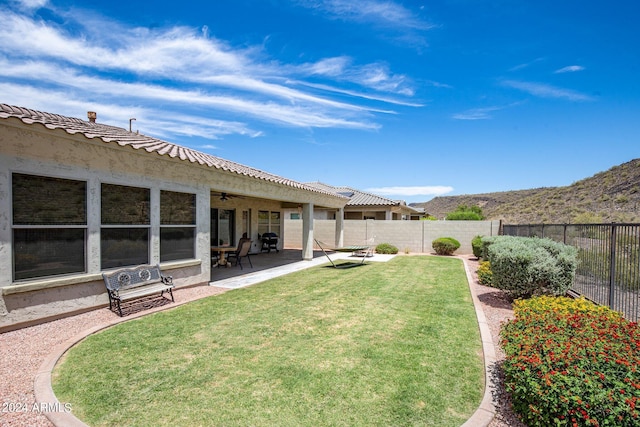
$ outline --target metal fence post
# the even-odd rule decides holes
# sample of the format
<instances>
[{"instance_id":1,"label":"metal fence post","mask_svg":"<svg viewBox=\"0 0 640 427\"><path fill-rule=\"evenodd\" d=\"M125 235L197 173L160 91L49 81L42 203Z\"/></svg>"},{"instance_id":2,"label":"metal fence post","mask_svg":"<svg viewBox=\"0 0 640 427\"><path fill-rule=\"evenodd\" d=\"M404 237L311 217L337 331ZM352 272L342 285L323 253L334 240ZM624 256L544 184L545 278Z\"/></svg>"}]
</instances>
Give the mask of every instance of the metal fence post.
<instances>
[{"instance_id":1,"label":"metal fence post","mask_svg":"<svg viewBox=\"0 0 640 427\"><path fill-rule=\"evenodd\" d=\"M616 263L616 239L617 229L616 224L612 224L611 227L610 252L610 265L609 292L609 307L615 310L614 302L615 298L615 285Z\"/></svg>"}]
</instances>

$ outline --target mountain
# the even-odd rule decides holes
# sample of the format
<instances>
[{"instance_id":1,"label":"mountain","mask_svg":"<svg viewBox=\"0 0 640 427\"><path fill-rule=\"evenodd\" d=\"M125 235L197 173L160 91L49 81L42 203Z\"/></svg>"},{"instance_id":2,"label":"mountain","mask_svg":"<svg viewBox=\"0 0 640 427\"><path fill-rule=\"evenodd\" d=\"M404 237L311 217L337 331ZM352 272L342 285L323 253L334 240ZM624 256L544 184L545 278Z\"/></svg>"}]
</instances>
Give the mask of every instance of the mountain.
<instances>
[{"instance_id":1,"label":"mountain","mask_svg":"<svg viewBox=\"0 0 640 427\"><path fill-rule=\"evenodd\" d=\"M454 196L437 197L427 202L410 204L410 206L424 208L426 213L441 219L460 205L479 206L487 219L502 220L506 224L530 224L545 223L549 224L572 223L595 223L624 222L640 223L640 159L636 159L563 187L550 187L513 191Z\"/></svg>"}]
</instances>

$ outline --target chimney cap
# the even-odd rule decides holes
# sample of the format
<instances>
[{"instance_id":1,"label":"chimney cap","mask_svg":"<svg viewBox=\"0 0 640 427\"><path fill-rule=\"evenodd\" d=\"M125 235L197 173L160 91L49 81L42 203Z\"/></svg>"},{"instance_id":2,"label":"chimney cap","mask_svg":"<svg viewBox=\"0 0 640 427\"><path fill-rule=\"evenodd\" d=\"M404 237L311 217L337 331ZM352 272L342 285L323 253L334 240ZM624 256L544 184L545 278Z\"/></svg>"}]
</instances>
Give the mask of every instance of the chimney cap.
<instances>
[{"instance_id":1,"label":"chimney cap","mask_svg":"<svg viewBox=\"0 0 640 427\"><path fill-rule=\"evenodd\" d=\"M88 118L91 123L96 123L97 113L93 111L89 111L88 110L87 115Z\"/></svg>"}]
</instances>

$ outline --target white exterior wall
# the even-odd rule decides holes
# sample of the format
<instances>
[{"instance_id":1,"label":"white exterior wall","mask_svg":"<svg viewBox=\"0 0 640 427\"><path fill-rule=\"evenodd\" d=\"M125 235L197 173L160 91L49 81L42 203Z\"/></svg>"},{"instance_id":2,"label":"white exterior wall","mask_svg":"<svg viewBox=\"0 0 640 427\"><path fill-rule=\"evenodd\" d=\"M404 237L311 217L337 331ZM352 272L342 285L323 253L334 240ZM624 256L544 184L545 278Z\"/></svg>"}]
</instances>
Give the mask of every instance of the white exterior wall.
<instances>
[{"instance_id":1,"label":"white exterior wall","mask_svg":"<svg viewBox=\"0 0 640 427\"><path fill-rule=\"evenodd\" d=\"M161 269L173 277L177 287L181 287L209 282L211 274L210 249L210 208L236 208L236 241L242 234L242 210L251 210L250 225L253 251L259 251L258 228L258 210L283 211L281 202L300 203L313 202L317 205L335 209L341 208L345 203L341 198L308 191L263 179L258 179L187 161L105 142L98 138L89 139L79 134L71 135L62 130L50 130L39 124L28 125L14 118L0 123L0 330L19 324L26 324L107 305L108 301L100 269L100 223L101 184L106 183L146 188L150 189L151 216L149 261L157 264L160 258L159 245L160 220L159 216L160 190L166 190L196 194L197 211L196 224L195 259L163 263ZM11 182L12 172L87 181L87 227L86 272L13 282L12 277L12 205ZM212 196L212 190L245 195L245 198L234 198L222 204L219 199ZM281 247L284 231L284 217L281 213L280 242Z\"/></svg>"},{"instance_id":2,"label":"white exterior wall","mask_svg":"<svg viewBox=\"0 0 640 427\"><path fill-rule=\"evenodd\" d=\"M497 235L499 231L500 221L406 221L344 220L344 246L362 244L373 238L375 244L388 243L397 247L400 252L423 253L433 253L432 241L441 237L452 237L460 242L461 246L456 253L461 254L472 254L471 240L477 235L488 236ZM330 246L334 246L335 220L314 220L314 237ZM301 237L301 221L293 220L285 220L285 247L292 248L299 248Z\"/></svg>"},{"instance_id":3,"label":"white exterior wall","mask_svg":"<svg viewBox=\"0 0 640 427\"><path fill-rule=\"evenodd\" d=\"M159 233L160 229L159 206L160 190L167 190L196 194L197 215L195 247L196 259L192 260L164 263L161 268L173 277L177 286L186 286L208 281L210 276L210 257L209 230L209 210L210 186L198 183L198 179L187 179L180 167L172 168L169 164L159 167L158 159L132 150L114 149L110 146L56 137L57 131L47 134L3 127L0 139L0 327L45 317L53 316L108 304L100 269L100 185L104 183L149 188L151 205L149 259L151 264L159 263ZM87 226L86 273L49 277L16 282L12 282L11 173L19 173L87 181Z\"/></svg>"}]
</instances>

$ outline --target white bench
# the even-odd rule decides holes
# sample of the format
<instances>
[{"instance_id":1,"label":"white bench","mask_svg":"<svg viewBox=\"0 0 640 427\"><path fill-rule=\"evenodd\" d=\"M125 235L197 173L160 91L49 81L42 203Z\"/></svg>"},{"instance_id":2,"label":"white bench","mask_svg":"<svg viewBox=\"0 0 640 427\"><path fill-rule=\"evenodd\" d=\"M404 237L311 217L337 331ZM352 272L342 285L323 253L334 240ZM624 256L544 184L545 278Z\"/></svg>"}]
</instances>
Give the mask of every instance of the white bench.
<instances>
[{"instance_id":1,"label":"white bench","mask_svg":"<svg viewBox=\"0 0 640 427\"><path fill-rule=\"evenodd\" d=\"M159 265L154 266L150 265L142 265L137 267L122 269L109 273L102 274L109 297L110 309L113 311L116 307L120 316L123 317L121 306L121 302L151 295L159 292L162 297L166 291L171 295L171 300L174 301L172 290L174 286L171 276L166 276L161 273Z\"/></svg>"}]
</instances>

